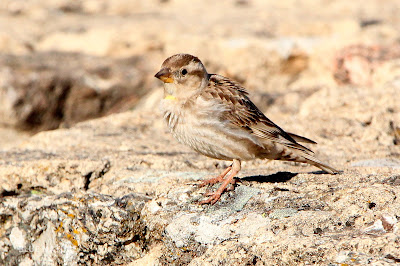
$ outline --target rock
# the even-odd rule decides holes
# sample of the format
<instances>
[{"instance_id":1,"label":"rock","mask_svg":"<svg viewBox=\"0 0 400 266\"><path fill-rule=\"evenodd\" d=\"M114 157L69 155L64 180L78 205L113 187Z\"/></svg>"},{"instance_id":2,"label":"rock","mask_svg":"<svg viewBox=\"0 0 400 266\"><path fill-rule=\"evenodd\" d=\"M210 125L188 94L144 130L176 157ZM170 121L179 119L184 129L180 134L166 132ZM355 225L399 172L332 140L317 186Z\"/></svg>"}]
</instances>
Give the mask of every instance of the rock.
<instances>
[{"instance_id":1,"label":"rock","mask_svg":"<svg viewBox=\"0 0 400 266\"><path fill-rule=\"evenodd\" d=\"M297 210L290 208L287 208L283 209L277 209L270 213L269 216L272 219L281 219L293 216L297 213Z\"/></svg>"},{"instance_id":2,"label":"rock","mask_svg":"<svg viewBox=\"0 0 400 266\"><path fill-rule=\"evenodd\" d=\"M83 263L101 264L106 263L118 264L122 262L129 262L142 256L146 246L146 231L145 226L141 221L140 214L145 202L150 199L144 196L131 194L115 199L109 196L98 194L84 194L64 193L57 196L48 196L40 195L15 199L10 198L1 202L0 207L0 214L10 217L6 222L2 221L1 251L0 262L5 265L22 263L51 265L62 263L69 265Z\"/></svg>"},{"instance_id":3,"label":"rock","mask_svg":"<svg viewBox=\"0 0 400 266\"><path fill-rule=\"evenodd\" d=\"M2 147L2 149L6 149L12 147L21 143L27 140L31 135L29 132L19 130L14 128L7 127L5 128L0 128L0 136L1 134L0 143L0 147Z\"/></svg>"},{"instance_id":4,"label":"rock","mask_svg":"<svg viewBox=\"0 0 400 266\"><path fill-rule=\"evenodd\" d=\"M381 218L375 221L374 224L364 229L364 232L368 234L381 234L389 232L396 232L398 229L397 222L398 222L396 217L385 214L380 216L382 217Z\"/></svg>"},{"instance_id":5,"label":"rock","mask_svg":"<svg viewBox=\"0 0 400 266\"><path fill-rule=\"evenodd\" d=\"M389 229L383 234L364 234L364 230L375 222L377 217L391 217L400 210L398 185L395 181L396 169L379 165L373 172L367 167L350 168L351 164L360 160L351 154L355 147L351 138L332 136L330 141L324 140L320 147L333 165L340 165L345 173L334 176L322 175L312 167L279 162L253 161L244 163L240 176L245 177L235 190L223 194L221 201L212 206L203 206L197 204L211 188L196 188L199 180L218 174L226 164L199 155L174 141L152 104L143 103L135 110L77 124L71 128L39 133L18 146L9 148L0 153L1 216L0 243L3 264L32 263L42 260L75 263L130 263L148 261L161 264L176 263L238 263L257 262L294 264L299 261L322 263L334 262L346 245L347 257L337 260L367 262L372 256L375 262L386 256L398 258L397 231ZM363 148L364 156L387 156L398 146L388 141L386 146L371 142ZM306 121L310 125L324 124L324 117L313 116L314 121ZM358 125L351 129L354 135L362 134L365 127ZM96 220L90 210L101 213L104 219ZM331 127L337 127L346 120L333 120ZM354 118L348 122L351 126L360 113L355 108ZM391 136L391 131L381 131L382 136ZM43 245L53 252L43 252ZM126 240L139 232L144 234ZM297 119L304 121L304 117L297 114ZM123 240L131 244L120 245ZM355 103L344 108L354 108ZM157 101L149 97L151 103ZM97 254L91 254L96 248Z\"/></svg>"},{"instance_id":6,"label":"rock","mask_svg":"<svg viewBox=\"0 0 400 266\"><path fill-rule=\"evenodd\" d=\"M338 53L335 64L334 77L340 83L360 84L369 85L371 84L374 72L379 71L383 62L400 58L400 45L398 42L391 45L385 46L376 46L354 45L344 48L340 51Z\"/></svg>"},{"instance_id":7,"label":"rock","mask_svg":"<svg viewBox=\"0 0 400 266\"><path fill-rule=\"evenodd\" d=\"M376 261L385 256L397 258L396 230L389 230L383 234L362 234L363 230L373 223L379 214L392 216L400 210L399 193L395 182L381 182L394 176L391 168L379 167L379 174L373 174L365 168L346 169L343 174L335 176L321 175L311 167L306 168L278 162L270 163L267 168L264 161L245 162L241 176L247 176L235 190L223 194L221 201L212 206L197 205L206 192L215 188L197 188L198 180L218 174L225 166L199 155L176 143L168 133L161 120L161 115L145 110L132 111L78 124L70 128L39 133L21 145L2 152L0 174L3 197L0 202L0 244L1 264L34 263L40 261L73 263L112 264L150 261L161 264L176 263L231 263L265 262L273 264L284 262L290 264L300 260L305 262L326 263L334 261L345 245L352 252L345 261L355 258L362 263L373 257ZM332 148L336 143L324 143L324 149L331 151L329 155L334 164L346 165L339 152ZM373 147L375 153L388 152L384 147ZM360 234L368 238L359 246ZM278 173L266 177L265 173Z\"/></svg>"},{"instance_id":8,"label":"rock","mask_svg":"<svg viewBox=\"0 0 400 266\"><path fill-rule=\"evenodd\" d=\"M398 46L399 33L398 0L365 1L362 6L356 1L261 1L190 1L89 0L73 1L61 0L24 1L2 0L0 4L0 150L0 265L64 265L114 265L273 265L394 264L400 261L398 212L400 213L399 168L395 166L400 157L398 128L400 124L398 97L400 88ZM161 83L152 77L167 56L185 51L198 56L210 72L231 77L244 85L256 103L270 119L286 130L315 140L318 144L311 147L320 159L343 171L337 175L326 175L311 166L286 162L259 160L243 162L236 189L224 193L220 201L211 206L197 204L217 186L197 188L199 181L217 175L231 163L207 158L176 142L168 132L157 109L162 95ZM114 113L132 108L129 112Z\"/></svg>"},{"instance_id":9,"label":"rock","mask_svg":"<svg viewBox=\"0 0 400 266\"><path fill-rule=\"evenodd\" d=\"M352 166L363 167L383 167L400 168L400 161L395 159L370 159L372 160L367 160L359 161L352 163Z\"/></svg>"},{"instance_id":10,"label":"rock","mask_svg":"<svg viewBox=\"0 0 400 266\"><path fill-rule=\"evenodd\" d=\"M139 57L116 61L74 54L48 53L41 53L22 57L7 55L0 56L0 62L3 67L0 73L1 78L0 91L0 123L20 129L38 131L58 128L60 125L69 126L80 121L101 116L115 111L132 107L146 91L147 77L146 64Z\"/></svg>"},{"instance_id":11,"label":"rock","mask_svg":"<svg viewBox=\"0 0 400 266\"><path fill-rule=\"evenodd\" d=\"M19 227L13 227L11 231L9 237L12 247L16 250L24 250L26 247L26 239L25 232L18 228Z\"/></svg>"}]
</instances>

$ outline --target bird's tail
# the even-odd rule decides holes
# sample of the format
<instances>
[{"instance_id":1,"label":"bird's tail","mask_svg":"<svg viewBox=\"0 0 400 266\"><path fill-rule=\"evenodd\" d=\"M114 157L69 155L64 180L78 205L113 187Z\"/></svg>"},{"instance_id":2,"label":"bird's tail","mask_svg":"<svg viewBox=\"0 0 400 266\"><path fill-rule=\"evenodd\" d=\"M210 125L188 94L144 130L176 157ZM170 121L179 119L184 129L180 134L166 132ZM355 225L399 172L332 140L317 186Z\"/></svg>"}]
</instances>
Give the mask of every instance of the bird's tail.
<instances>
[{"instance_id":1,"label":"bird's tail","mask_svg":"<svg viewBox=\"0 0 400 266\"><path fill-rule=\"evenodd\" d=\"M306 163L313 165L317 167L330 174L336 174L340 173L340 171L322 162L312 155L308 154L302 156L305 160Z\"/></svg>"},{"instance_id":2,"label":"bird's tail","mask_svg":"<svg viewBox=\"0 0 400 266\"><path fill-rule=\"evenodd\" d=\"M301 149L297 148L296 149L292 148L284 148L276 157L272 158L267 155L271 155L270 154L266 154L265 158L279 160L297 162L306 163L317 167L330 174L335 174L340 173L340 171L322 162L314 156L313 152L311 150L307 150L302 148L304 146L300 146Z\"/></svg>"}]
</instances>

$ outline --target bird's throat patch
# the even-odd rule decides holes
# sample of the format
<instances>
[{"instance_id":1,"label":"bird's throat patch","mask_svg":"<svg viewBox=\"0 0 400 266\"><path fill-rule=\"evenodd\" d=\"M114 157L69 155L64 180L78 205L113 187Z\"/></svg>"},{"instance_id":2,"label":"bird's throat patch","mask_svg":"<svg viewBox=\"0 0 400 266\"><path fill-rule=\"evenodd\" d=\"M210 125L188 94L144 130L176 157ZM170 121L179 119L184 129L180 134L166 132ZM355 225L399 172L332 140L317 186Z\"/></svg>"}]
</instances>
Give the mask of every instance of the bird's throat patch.
<instances>
[{"instance_id":1,"label":"bird's throat patch","mask_svg":"<svg viewBox=\"0 0 400 266\"><path fill-rule=\"evenodd\" d=\"M178 99L174 96L169 94L165 96L164 99L167 100L176 100Z\"/></svg>"}]
</instances>

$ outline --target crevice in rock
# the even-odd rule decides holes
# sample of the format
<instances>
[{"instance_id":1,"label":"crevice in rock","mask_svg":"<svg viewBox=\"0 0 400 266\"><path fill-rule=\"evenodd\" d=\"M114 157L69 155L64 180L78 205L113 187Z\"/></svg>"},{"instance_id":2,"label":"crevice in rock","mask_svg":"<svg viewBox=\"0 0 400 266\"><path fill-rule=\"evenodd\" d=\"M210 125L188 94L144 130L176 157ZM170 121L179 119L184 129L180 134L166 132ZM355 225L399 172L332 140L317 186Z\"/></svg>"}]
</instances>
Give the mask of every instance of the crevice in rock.
<instances>
[{"instance_id":1,"label":"crevice in rock","mask_svg":"<svg viewBox=\"0 0 400 266\"><path fill-rule=\"evenodd\" d=\"M69 94L70 94L72 86L72 81L69 79L65 79L58 82L61 84L56 84L53 86L61 86L61 89L60 94L58 98L58 103L55 108L54 113L54 117L61 122L64 118L65 114L64 115L65 105Z\"/></svg>"},{"instance_id":2,"label":"crevice in rock","mask_svg":"<svg viewBox=\"0 0 400 266\"><path fill-rule=\"evenodd\" d=\"M103 167L96 178L100 178L104 176L110 169L111 168L111 164L110 161L106 160L104 163L104 166Z\"/></svg>"},{"instance_id":3,"label":"crevice in rock","mask_svg":"<svg viewBox=\"0 0 400 266\"><path fill-rule=\"evenodd\" d=\"M15 190L10 190L12 191L5 190L1 192L0 197L6 197L17 196L20 194Z\"/></svg>"},{"instance_id":4,"label":"crevice in rock","mask_svg":"<svg viewBox=\"0 0 400 266\"><path fill-rule=\"evenodd\" d=\"M122 243L124 245L128 245L130 244L141 240L141 236L137 235L134 235L133 238L130 239ZM145 247L144 248L145 250Z\"/></svg>"},{"instance_id":5,"label":"crevice in rock","mask_svg":"<svg viewBox=\"0 0 400 266\"><path fill-rule=\"evenodd\" d=\"M21 194L21 191L19 191L22 187L23 186L20 182L18 185L17 183L17 189L15 190L7 190L5 189L1 192L0 197L8 197L17 196Z\"/></svg>"},{"instance_id":6,"label":"crevice in rock","mask_svg":"<svg viewBox=\"0 0 400 266\"><path fill-rule=\"evenodd\" d=\"M89 188L90 184L92 180L103 177L110 169L111 168L111 164L109 160L105 160L103 163L103 167L98 171L91 171L87 173L87 174L83 176L84 180L84 184L83 188L86 192Z\"/></svg>"},{"instance_id":7,"label":"crevice in rock","mask_svg":"<svg viewBox=\"0 0 400 266\"><path fill-rule=\"evenodd\" d=\"M84 176L84 187L83 187L86 192L89 188L89 187L91 180L90 180L92 175L94 172L92 171L90 172L85 175Z\"/></svg>"},{"instance_id":8,"label":"crevice in rock","mask_svg":"<svg viewBox=\"0 0 400 266\"><path fill-rule=\"evenodd\" d=\"M12 215L8 214L0 214L0 225L2 225L6 223L6 222L12 218Z\"/></svg>"},{"instance_id":9,"label":"crevice in rock","mask_svg":"<svg viewBox=\"0 0 400 266\"><path fill-rule=\"evenodd\" d=\"M396 263L400 262L400 258L398 258L392 255L393 254L390 254L386 255L386 258L395 261L393 262L398 262Z\"/></svg>"}]
</instances>

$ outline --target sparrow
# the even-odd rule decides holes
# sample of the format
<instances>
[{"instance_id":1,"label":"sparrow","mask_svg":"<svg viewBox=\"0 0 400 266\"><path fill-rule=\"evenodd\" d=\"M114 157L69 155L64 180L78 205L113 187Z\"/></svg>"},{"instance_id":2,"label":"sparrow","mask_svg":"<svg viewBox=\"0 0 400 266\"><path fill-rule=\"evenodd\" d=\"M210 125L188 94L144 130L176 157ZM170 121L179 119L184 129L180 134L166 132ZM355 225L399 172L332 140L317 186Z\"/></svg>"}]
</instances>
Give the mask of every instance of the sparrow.
<instances>
[{"instance_id":1,"label":"sparrow","mask_svg":"<svg viewBox=\"0 0 400 266\"><path fill-rule=\"evenodd\" d=\"M212 158L234 162L217 177L202 182L200 186L218 183L223 183L215 192L207 194L208 198L199 204L213 204L217 202L229 184L234 183L234 177L241 169L241 161L252 160L256 158L297 162L313 165L331 174L337 174L337 170L317 159L309 148L302 146L299 142L316 144L316 142L304 137L286 132L263 114L250 99L247 91L239 83L218 74L209 74L200 60L195 56L188 54L177 54L168 58L163 62L160 71L154 76L164 82L164 97L161 101L160 107L167 125L173 136L180 142L187 145L199 153Z\"/></svg>"}]
</instances>

